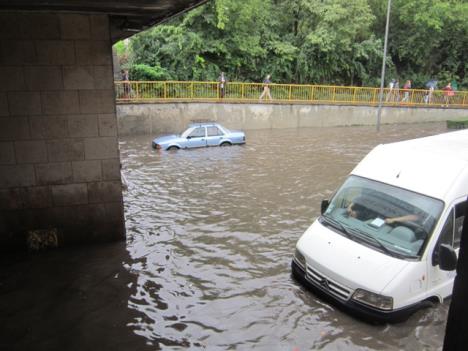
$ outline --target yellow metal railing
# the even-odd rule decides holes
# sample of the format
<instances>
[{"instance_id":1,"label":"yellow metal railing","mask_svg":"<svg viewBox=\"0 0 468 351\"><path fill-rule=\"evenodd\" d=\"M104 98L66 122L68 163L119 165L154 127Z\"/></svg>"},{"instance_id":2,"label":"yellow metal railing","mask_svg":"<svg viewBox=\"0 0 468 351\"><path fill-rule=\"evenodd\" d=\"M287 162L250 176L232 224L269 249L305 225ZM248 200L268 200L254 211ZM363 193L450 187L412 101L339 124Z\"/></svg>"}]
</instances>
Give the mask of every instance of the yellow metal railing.
<instances>
[{"instance_id":1,"label":"yellow metal railing","mask_svg":"<svg viewBox=\"0 0 468 351\"><path fill-rule=\"evenodd\" d=\"M244 102L248 103L257 102L265 89L263 83L251 83L231 82L227 84L223 90L217 82L185 81L117 81L115 84L117 103L134 102L158 102L181 101L211 101ZM312 85L282 84L269 84L268 87L272 100L268 99L268 94L264 94L262 101L267 102L284 102L317 104L378 105L380 88L364 87L355 87ZM447 106L457 108L468 108L468 91L449 92L441 90L424 90L412 89L408 90L384 88L383 103L387 106L405 106L436 107Z\"/></svg>"}]
</instances>

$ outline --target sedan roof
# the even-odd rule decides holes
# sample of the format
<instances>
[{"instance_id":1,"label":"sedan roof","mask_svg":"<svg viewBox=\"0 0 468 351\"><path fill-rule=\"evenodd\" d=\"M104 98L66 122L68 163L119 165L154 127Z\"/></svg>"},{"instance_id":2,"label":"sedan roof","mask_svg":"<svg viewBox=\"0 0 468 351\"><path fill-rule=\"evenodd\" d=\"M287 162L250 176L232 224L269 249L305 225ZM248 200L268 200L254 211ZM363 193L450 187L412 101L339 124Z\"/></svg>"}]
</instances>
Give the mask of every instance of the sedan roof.
<instances>
[{"instance_id":1,"label":"sedan roof","mask_svg":"<svg viewBox=\"0 0 468 351\"><path fill-rule=\"evenodd\" d=\"M216 122L194 122L192 121L189 125L190 127L199 126L220 126L220 124Z\"/></svg>"}]
</instances>

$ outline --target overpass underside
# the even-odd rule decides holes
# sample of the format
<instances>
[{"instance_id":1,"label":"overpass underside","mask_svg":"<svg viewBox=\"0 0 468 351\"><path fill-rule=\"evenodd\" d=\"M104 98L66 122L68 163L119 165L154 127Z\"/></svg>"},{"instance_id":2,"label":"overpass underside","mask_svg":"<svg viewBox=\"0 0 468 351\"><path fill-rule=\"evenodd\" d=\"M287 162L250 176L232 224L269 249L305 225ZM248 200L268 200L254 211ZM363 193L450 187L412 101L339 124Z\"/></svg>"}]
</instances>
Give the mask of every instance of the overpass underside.
<instances>
[{"instance_id":1,"label":"overpass underside","mask_svg":"<svg viewBox=\"0 0 468 351\"><path fill-rule=\"evenodd\" d=\"M197 0L112 1L98 2L84 0L62 1L4 1L0 0L0 246L2 250L29 245L34 248L123 239L125 235L116 114L112 59L112 42L160 22L205 1Z\"/></svg>"}]
</instances>

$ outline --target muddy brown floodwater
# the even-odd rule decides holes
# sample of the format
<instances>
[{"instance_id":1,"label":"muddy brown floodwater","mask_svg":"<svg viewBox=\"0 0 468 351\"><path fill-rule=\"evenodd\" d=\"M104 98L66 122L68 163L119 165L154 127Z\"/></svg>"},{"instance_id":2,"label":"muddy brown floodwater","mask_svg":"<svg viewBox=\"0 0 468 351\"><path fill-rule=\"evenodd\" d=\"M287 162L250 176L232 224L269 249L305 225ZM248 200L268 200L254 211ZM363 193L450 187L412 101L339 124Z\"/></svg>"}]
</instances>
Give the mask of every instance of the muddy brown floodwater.
<instances>
[{"instance_id":1,"label":"muddy brown floodwater","mask_svg":"<svg viewBox=\"0 0 468 351\"><path fill-rule=\"evenodd\" d=\"M380 133L375 133L375 127L356 127L247 131L247 144L243 146L162 152L150 149L150 136L122 139L120 144L123 169L130 185L124 195L127 235L127 243L121 243L61 250L32 255L3 257L0 272L0 322L2 333L0 349L137 350L173 349L242 350L439 350L442 345L449 302L419 311L403 323L388 325L370 325L353 318L321 300L294 281L290 274L290 263L296 241L319 214L321 200L330 196L357 162L377 144L446 132L445 124L383 125Z\"/></svg>"}]
</instances>

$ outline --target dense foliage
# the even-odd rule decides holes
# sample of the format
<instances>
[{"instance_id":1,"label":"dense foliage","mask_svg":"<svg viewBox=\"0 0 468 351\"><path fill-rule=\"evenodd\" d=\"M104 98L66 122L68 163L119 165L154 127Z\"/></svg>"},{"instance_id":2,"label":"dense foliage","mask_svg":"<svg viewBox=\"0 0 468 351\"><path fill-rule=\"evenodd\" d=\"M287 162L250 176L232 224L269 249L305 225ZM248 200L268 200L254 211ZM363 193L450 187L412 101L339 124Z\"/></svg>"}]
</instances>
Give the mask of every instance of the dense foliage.
<instances>
[{"instance_id":1,"label":"dense foliage","mask_svg":"<svg viewBox=\"0 0 468 351\"><path fill-rule=\"evenodd\" d=\"M386 0L212 0L205 5L189 12L183 16L139 34L130 39L127 48L119 42L117 50L123 66L128 68L131 79L160 80L164 79L183 80L216 80L222 70L231 81L261 81L266 74L271 74L273 82L294 83L358 85L374 86L379 85L387 5ZM468 77L465 63L468 59L468 2L464 0L393 0L392 4L386 79L399 78L401 83L408 78L414 81L413 87L422 87L430 79L439 79L439 87L450 80L456 80L460 88L468 88Z\"/></svg>"}]
</instances>

